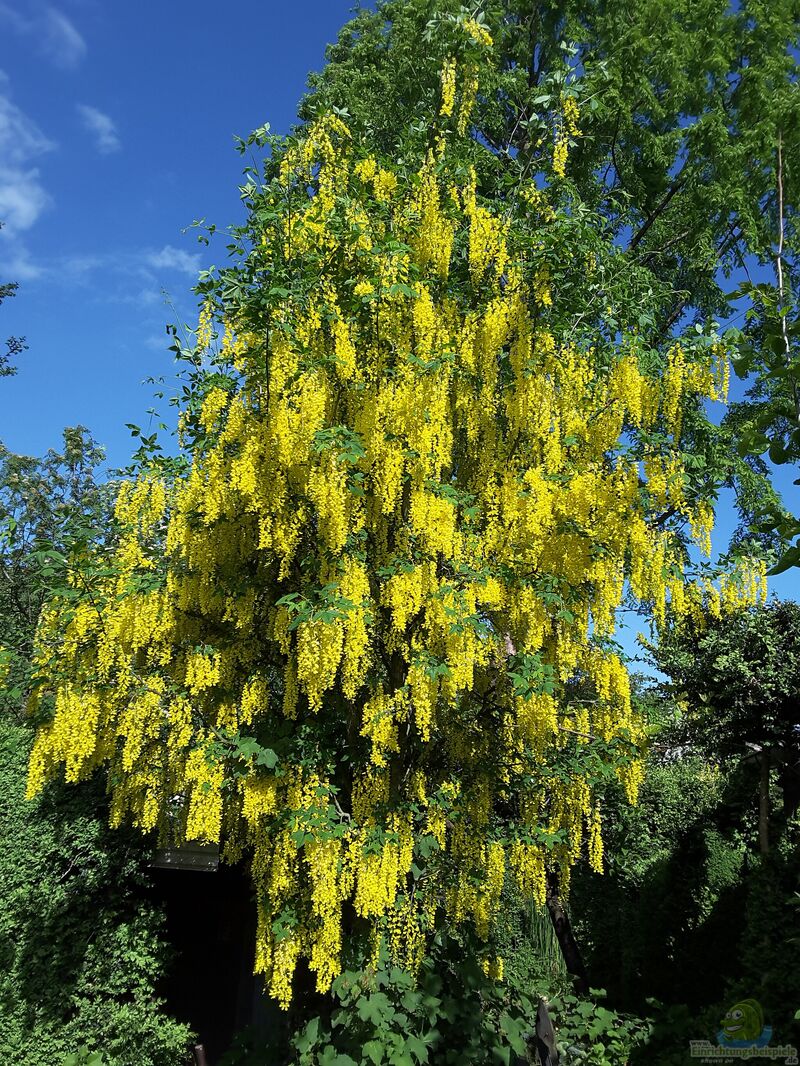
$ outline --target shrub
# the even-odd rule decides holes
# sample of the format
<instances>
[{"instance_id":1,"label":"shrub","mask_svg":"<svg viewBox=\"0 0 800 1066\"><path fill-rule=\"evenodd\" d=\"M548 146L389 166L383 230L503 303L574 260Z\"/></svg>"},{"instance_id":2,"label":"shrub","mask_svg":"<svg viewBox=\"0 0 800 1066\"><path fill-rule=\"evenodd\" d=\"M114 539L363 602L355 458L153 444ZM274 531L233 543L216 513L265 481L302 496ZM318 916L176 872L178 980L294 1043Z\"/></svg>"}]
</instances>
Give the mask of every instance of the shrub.
<instances>
[{"instance_id":1,"label":"shrub","mask_svg":"<svg viewBox=\"0 0 800 1066\"><path fill-rule=\"evenodd\" d=\"M105 797L97 781L66 787L54 783L35 801L24 800L25 773L32 734L28 727L0 719L0 820L4 826L4 844L0 857L0 1061L18 1066L59 1066L68 1054L77 1054L83 1045L104 1050L103 1066L177 1066L191 1034L187 1027L169 1016L155 989L169 959L160 911L146 900L141 839L108 830Z\"/></svg>"}]
</instances>

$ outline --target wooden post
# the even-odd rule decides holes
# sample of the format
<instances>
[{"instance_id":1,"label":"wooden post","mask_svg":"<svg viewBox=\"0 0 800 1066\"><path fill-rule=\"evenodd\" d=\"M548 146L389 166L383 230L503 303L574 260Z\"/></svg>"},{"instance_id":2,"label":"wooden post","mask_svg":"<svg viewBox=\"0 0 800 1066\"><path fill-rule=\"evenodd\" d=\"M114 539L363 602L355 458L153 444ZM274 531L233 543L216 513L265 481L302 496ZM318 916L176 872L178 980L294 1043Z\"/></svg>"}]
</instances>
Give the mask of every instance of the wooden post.
<instances>
[{"instance_id":1,"label":"wooden post","mask_svg":"<svg viewBox=\"0 0 800 1066\"><path fill-rule=\"evenodd\" d=\"M198 1044L194 1046L193 1050L195 1066L208 1066L205 1049L203 1044Z\"/></svg>"},{"instance_id":2,"label":"wooden post","mask_svg":"<svg viewBox=\"0 0 800 1066\"><path fill-rule=\"evenodd\" d=\"M536 1014L535 1033L534 1039L536 1052L540 1066L558 1066L559 1060L555 1031L544 999L540 999Z\"/></svg>"},{"instance_id":3,"label":"wooden post","mask_svg":"<svg viewBox=\"0 0 800 1066\"><path fill-rule=\"evenodd\" d=\"M547 874L547 888L546 903L551 920L562 954L566 968L573 978L575 990L580 994L589 995L590 985L585 965L578 945L573 934L568 916L564 909L560 898L558 876L552 871Z\"/></svg>"}]
</instances>

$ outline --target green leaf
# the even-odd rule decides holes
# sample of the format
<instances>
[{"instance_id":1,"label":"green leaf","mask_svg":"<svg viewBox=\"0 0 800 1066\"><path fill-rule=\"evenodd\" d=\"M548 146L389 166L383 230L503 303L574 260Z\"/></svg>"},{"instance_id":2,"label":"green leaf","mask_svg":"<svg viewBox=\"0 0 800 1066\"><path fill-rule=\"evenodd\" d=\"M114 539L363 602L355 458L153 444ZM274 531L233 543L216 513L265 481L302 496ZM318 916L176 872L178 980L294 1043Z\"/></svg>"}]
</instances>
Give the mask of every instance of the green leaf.
<instances>
[{"instance_id":1,"label":"green leaf","mask_svg":"<svg viewBox=\"0 0 800 1066\"><path fill-rule=\"evenodd\" d=\"M767 572L769 576L776 576L786 571L795 566L800 565L800 544L797 544L785 552L774 566Z\"/></svg>"},{"instance_id":2,"label":"green leaf","mask_svg":"<svg viewBox=\"0 0 800 1066\"><path fill-rule=\"evenodd\" d=\"M780 440L773 440L769 446L768 452L770 461L778 466L787 462L788 454L783 444Z\"/></svg>"},{"instance_id":3,"label":"green leaf","mask_svg":"<svg viewBox=\"0 0 800 1066\"><path fill-rule=\"evenodd\" d=\"M321 1066L358 1066L354 1059L345 1054L337 1053L332 1046L326 1047L319 1060Z\"/></svg>"},{"instance_id":4,"label":"green leaf","mask_svg":"<svg viewBox=\"0 0 800 1066\"><path fill-rule=\"evenodd\" d=\"M301 1034L295 1038L294 1044L298 1051L305 1053L311 1049L318 1039L319 1025L320 1020L319 1017L315 1017L310 1020Z\"/></svg>"},{"instance_id":5,"label":"green leaf","mask_svg":"<svg viewBox=\"0 0 800 1066\"><path fill-rule=\"evenodd\" d=\"M524 1055L526 1051L526 1047L523 1035L527 1027L526 1023L523 1020L510 1017L507 1013L502 1013L500 1020L500 1025L502 1030L508 1038L510 1046L517 1055Z\"/></svg>"},{"instance_id":6,"label":"green leaf","mask_svg":"<svg viewBox=\"0 0 800 1066\"><path fill-rule=\"evenodd\" d=\"M435 852L439 850L439 844L436 838L431 835L427 834L418 839L416 843L416 849L422 858L429 858Z\"/></svg>"},{"instance_id":7,"label":"green leaf","mask_svg":"<svg viewBox=\"0 0 800 1066\"><path fill-rule=\"evenodd\" d=\"M393 1052L389 1060L392 1066L414 1066L414 1061L409 1053L405 1050L400 1050Z\"/></svg>"},{"instance_id":8,"label":"green leaf","mask_svg":"<svg viewBox=\"0 0 800 1066\"><path fill-rule=\"evenodd\" d=\"M369 1021L379 1027L385 1020L393 1016L395 1012L385 993L381 992L376 992L369 996L362 997L357 1003L358 1014L362 1021Z\"/></svg>"},{"instance_id":9,"label":"green leaf","mask_svg":"<svg viewBox=\"0 0 800 1066\"><path fill-rule=\"evenodd\" d=\"M377 1040L371 1040L363 1045L362 1053L376 1066L381 1066L384 1060L384 1046Z\"/></svg>"},{"instance_id":10,"label":"green leaf","mask_svg":"<svg viewBox=\"0 0 800 1066\"><path fill-rule=\"evenodd\" d=\"M428 1049L424 1041L417 1034L409 1034L406 1039L406 1043L409 1050L419 1063L426 1063L428 1060Z\"/></svg>"}]
</instances>

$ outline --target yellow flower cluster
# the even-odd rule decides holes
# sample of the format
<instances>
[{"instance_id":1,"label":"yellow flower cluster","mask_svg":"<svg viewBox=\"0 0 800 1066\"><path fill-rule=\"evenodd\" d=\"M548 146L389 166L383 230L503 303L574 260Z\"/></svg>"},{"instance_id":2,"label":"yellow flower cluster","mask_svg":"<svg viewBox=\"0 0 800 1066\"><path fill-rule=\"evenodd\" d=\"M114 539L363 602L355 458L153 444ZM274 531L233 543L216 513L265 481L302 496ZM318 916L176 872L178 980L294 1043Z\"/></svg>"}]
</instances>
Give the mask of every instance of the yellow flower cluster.
<instances>
[{"instance_id":1,"label":"yellow flower cluster","mask_svg":"<svg viewBox=\"0 0 800 1066\"><path fill-rule=\"evenodd\" d=\"M442 70L442 101L440 109L440 114L444 117L448 117L452 115L454 110L456 87L456 59L450 58L445 63Z\"/></svg>"},{"instance_id":2,"label":"yellow flower cluster","mask_svg":"<svg viewBox=\"0 0 800 1066\"><path fill-rule=\"evenodd\" d=\"M205 747L199 746L191 750L186 760L185 779L190 791L185 833L186 839L210 842L219 842L222 820L222 797L221 792L224 775L223 767L209 758Z\"/></svg>"},{"instance_id":3,"label":"yellow flower cluster","mask_svg":"<svg viewBox=\"0 0 800 1066\"><path fill-rule=\"evenodd\" d=\"M206 350L210 347L213 336L213 309L208 301L202 307L199 317L199 323L197 333L197 346L202 351Z\"/></svg>"},{"instance_id":4,"label":"yellow flower cluster","mask_svg":"<svg viewBox=\"0 0 800 1066\"><path fill-rule=\"evenodd\" d=\"M201 412L200 419L201 424L208 433L216 424L227 404L228 398L228 394L222 389L215 387L210 390L204 401Z\"/></svg>"},{"instance_id":5,"label":"yellow flower cluster","mask_svg":"<svg viewBox=\"0 0 800 1066\"><path fill-rule=\"evenodd\" d=\"M471 40L486 47L492 47L493 41L488 29L475 20L470 18L464 20L463 25L464 30Z\"/></svg>"},{"instance_id":6,"label":"yellow flower cluster","mask_svg":"<svg viewBox=\"0 0 800 1066\"><path fill-rule=\"evenodd\" d=\"M408 899L396 906L389 916L387 922L389 947L393 959L411 973L417 973L422 962L426 939L420 924L420 917L412 901Z\"/></svg>"},{"instance_id":7,"label":"yellow flower cluster","mask_svg":"<svg viewBox=\"0 0 800 1066\"><path fill-rule=\"evenodd\" d=\"M574 97L570 96L565 99L563 105L563 118L568 132L570 136L575 137L579 135L579 131L577 123L579 116L579 108L577 102Z\"/></svg>"},{"instance_id":8,"label":"yellow flower cluster","mask_svg":"<svg viewBox=\"0 0 800 1066\"><path fill-rule=\"evenodd\" d=\"M476 178L472 169L469 182L462 194L465 212L470 221L469 232L469 263L471 279L474 286L478 286L490 265L498 279L504 274L508 258L506 239L508 231L508 223L477 203L475 186Z\"/></svg>"},{"instance_id":9,"label":"yellow flower cluster","mask_svg":"<svg viewBox=\"0 0 800 1066\"><path fill-rule=\"evenodd\" d=\"M565 175L568 156L570 139L579 136L579 129L577 123L579 115L579 107L574 97L565 97L562 106L562 118L556 134L553 159L553 172L562 179Z\"/></svg>"},{"instance_id":10,"label":"yellow flower cluster","mask_svg":"<svg viewBox=\"0 0 800 1066\"><path fill-rule=\"evenodd\" d=\"M279 180L263 189L277 222L257 221L254 262L288 263L314 280L301 295L272 295L257 311L264 328L250 334L231 325L248 321L246 285L227 301L222 348L233 367L228 388L212 388L198 407L208 437L174 485L146 475L119 489L114 575L99 579L91 601L53 601L42 614L37 641L35 705L52 696L53 714L37 735L30 764L29 795L62 769L72 781L108 766L113 823L128 819L169 839L221 840L231 858L249 850L258 904L256 967L281 1005L289 1005L297 960L306 958L323 992L341 968L341 948L354 912L401 965L417 967L438 910L490 940L506 876L541 905L549 867L559 868L563 884L583 847L595 869L603 866L602 815L582 771L541 772L592 741L641 740L626 668L602 638L613 635L618 609L628 593L663 623L669 612L725 611L763 595L764 569L753 561L715 585L683 579L684 547L660 518L669 509L707 549L712 510L685 500L680 429L683 406L724 391L725 352L698 357L690 344L674 344L654 369L633 337L622 338L612 357L544 322L559 299L529 228L480 198L476 175L452 168L443 142L421 159L415 175L360 157L342 120L328 115L315 123L283 154ZM579 674L598 696L574 715L561 705L558 686ZM249 750L224 754L238 734L281 751L277 767ZM641 763L629 760L617 772L631 800L641 783ZM553 218L546 192L526 193L537 226ZM654 439L643 463L619 441L641 432ZM209 344L215 324L204 307L199 339ZM477 43L491 43L479 23L463 25ZM573 136L577 113L566 100L563 125ZM486 965L499 978L503 961L490 959Z\"/></svg>"},{"instance_id":11,"label":"yellow flower cluster","mask_svg":"<svg viewBox=\"0 0 800 1066\"><path fill-rule=\"evenodd\" d=\"M467 63L465 67L457 123L457 132L461 137L466 133L472 113L476 104L479 85L478 71L475 63Z\"/></svg>"},{"instance_id":12,"label":"yellow flower cluster","mask_svg":"<svg viewBox=\"0 0 800 1066\"><path fill-rule=\"evenodd\" d=\"M439 183L436 177L436 157L431 152L420 173L417 194L412 200L411 207L416 225L411 232L413 244L420 264L426 266L430 264L440 277L446 278L449 271L455 227L442 208ZM423 318L426 308L427 288L420 292L422 306L417 310L418 330L426 338L433 323Z\"/></svg>"},{"instance_id":13,"label":"yellow flower cluster","mask_svg":"<svg viewBox=\"0 0 800 1066\"><path fill-rule=\"evenodd\" d=\"M364 725L361 731L363 735L369 737L372 743L371 762L378 767L386 766L391 753L399 751L398 726L408 719L408 695L402 690L392 696L388 696L380 690L377 694L365 702L363 710Z\"/></svg>"}]
</instances>

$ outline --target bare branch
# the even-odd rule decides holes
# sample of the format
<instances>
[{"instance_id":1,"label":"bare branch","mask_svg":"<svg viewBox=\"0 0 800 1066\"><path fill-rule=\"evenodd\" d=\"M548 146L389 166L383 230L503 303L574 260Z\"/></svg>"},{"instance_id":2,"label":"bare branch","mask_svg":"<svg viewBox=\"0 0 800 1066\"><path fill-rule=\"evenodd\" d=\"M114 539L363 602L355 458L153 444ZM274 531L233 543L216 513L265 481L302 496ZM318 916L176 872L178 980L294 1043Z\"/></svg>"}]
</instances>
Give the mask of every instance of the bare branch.
<instances>
[{"instance_id":1,"label":"bare branch","mask_svg":"<svg viewBox=\"0 0 800 1066\"><path fill-rule=\"evenodd\" d=\"M792 358L787 326L787 318L784 306L784 288L783 265L784 233L783 165L782 146L782 135L779 130L777 145L777 173L778 219L779 226L778 239L778 246L776 254L776 270L781 317L781 327L787 364ZM800 421L800 398L798 394L797 381L794 377L790 379L796 418Z\"/></svg>"}]
</instances>

